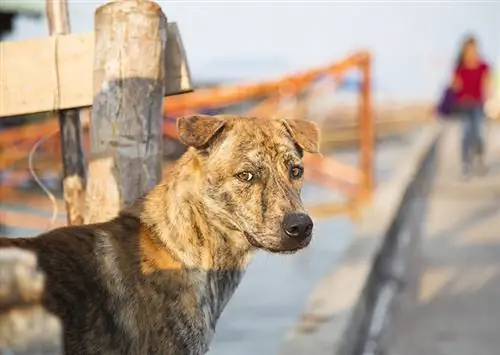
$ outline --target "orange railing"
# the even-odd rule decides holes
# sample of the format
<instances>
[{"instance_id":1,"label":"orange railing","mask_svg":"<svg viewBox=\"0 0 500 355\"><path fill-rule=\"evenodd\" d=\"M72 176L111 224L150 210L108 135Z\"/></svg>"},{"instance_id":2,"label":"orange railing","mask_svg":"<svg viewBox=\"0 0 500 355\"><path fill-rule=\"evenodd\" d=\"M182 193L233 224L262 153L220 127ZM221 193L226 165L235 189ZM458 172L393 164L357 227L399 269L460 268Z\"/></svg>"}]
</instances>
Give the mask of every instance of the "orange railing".
<instances>
[{"instance_id":1,"label":"orange railing","mask_svg":"<svg viewBox=\"0 0 500 355\"><path fill-rule=\"evenodd\" d=\"M370 197L374 183L373 161L374 139L374 126L372 114L371 95L371 58L368 52L359 52L331 65L284 77L277 80L254 84L229 86L205 89L182 95L170 97L164 101L164 111L174 115L209 108L215 108L240 102L267 95L269 98L250 110L249 114L265 116L271 114L279 105L280 97L297 95L319 77L330 76L339 81L349 70L356 69L360 71L361 77L359 112L360 159L358 167L353 167L330 158L309 155L305 157L308 168L308 178L314 182L330 189L341 190L349 199L348 208L356 206ZM171 137L177 137L175 123L165 124L165 133ZM330 207L336 210L342 210L340 206Z\"/></svg>"},{"instance_id":2,"label":"orange railing","mask_svg":"<svg viewBox=\"0 0 500 355\"><path fill-rule=\"evenodd\" d=\"M280 108L280 103L283 98L297 96L318 78L326 75L340 81L349 70L358 70L361 75L361 84L359 94L359 147L360 157L358 166L351 166L328 157L308 155L305 158L307 177L313 182L329 189L340 191L347 197L347 204L312 206L323 213L343 211L349 211L370 197L374 185L373 168L374 130L371 101L371 58L368 52L359 52L333 64L296 74L286 76L276 80L253 84L241 85L232 85L213 88L200 89L193 92L166 98L164 102L164 112L172 117L205 109L216 108L263 97L268 97L248 111L248 115L261 116L275 115ZM0 171L25 157L33 144L42 137L58 130L58 123L55 119L39 123L26 125L0 131ZM164 135L171 138L178 137L174 121L165 120ZM58 141L60 137L56 134L51 147L52 153L60 154ZM84 132L88 133L89 120L82 120ZM7 154L1 147L13 147L17 149L9 149Z\"/></svg>"}]
</instances>

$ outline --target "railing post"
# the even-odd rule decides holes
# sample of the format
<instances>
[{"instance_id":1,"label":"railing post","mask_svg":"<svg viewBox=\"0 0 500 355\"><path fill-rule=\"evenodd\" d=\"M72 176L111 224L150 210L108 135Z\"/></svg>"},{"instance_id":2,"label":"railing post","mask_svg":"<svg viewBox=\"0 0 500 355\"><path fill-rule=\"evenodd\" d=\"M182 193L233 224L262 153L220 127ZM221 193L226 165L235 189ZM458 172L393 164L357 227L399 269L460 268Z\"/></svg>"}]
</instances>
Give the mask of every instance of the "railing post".
<instances>
[{"instance_id":1,"label":"railing post","mask_svg":"<svg viewBox=\"0 0 500 355\"><path fill-rule=\"evenodd\" d=\"M142 1L130 0L112 2L98 8L96 12L95 28L94 97L90 128L91 148L86 204L85 223L91 223L104 221L114 217L120 209L130 204L160 181L162 173L162 115L164 91L166 32L166 19L159 5L151 1Z\"/></svg>"},{"instance_id":2,"label":"railing post","mask_svg":"<svg viewBox=\"0 0 500 355\"><path fill-rule=\"evenodd\" d=\"M371 80L372 70L371 55L367 52L362 59L361 66L362 81L361 85L360 122L360 167L363 174L361 199L364 201L369 200L374 188L374 160L375 138L374 123L372 101L372 93Z\"/></svg>"},{"instance_id":3,"label":"railing post","mask_svg":"<svg viewBox=\"0 0 500 355\"><path fill-rule=\"evenodd\" d=\"M86 176L86 167L83 146L82 131L79 117L80 113L78 109L68 109L58 111L63 169L63 185L64 199L66 206L68 224L73 225L78 225L83 223ZM66 0L46 0L46 11L50 35L62 35L70 33L70 25Z\"/></svg>"}]
</instances>

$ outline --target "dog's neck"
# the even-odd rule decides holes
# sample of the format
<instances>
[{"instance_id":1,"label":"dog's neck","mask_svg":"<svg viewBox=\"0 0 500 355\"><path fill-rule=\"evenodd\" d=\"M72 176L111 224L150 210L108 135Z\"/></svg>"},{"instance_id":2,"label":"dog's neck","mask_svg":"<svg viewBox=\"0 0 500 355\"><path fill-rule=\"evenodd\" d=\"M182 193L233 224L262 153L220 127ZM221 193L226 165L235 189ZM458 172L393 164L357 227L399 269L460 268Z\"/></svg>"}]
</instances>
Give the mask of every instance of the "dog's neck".
<instances>
[{"instance_id":1,"label":"dog's neck","mask_svg":"<svg viewBox=\"0 0 500 355\"><path fill-rule=\"evenodd\" d=\"M243 232L233 224L231 216L227 215L216 206L208 206L203 197L203 168L201 158L193 151L188 151L172 168L170 174L171 178L154 188L145 199L141 219L159 241L180 264L183 269L192 270L192 286L196 289L199 304L204 313L204 319L209 329L214 330L216 321L238 285L251 258L252 248L243 236Z\"/></svg>"}]
</instances>

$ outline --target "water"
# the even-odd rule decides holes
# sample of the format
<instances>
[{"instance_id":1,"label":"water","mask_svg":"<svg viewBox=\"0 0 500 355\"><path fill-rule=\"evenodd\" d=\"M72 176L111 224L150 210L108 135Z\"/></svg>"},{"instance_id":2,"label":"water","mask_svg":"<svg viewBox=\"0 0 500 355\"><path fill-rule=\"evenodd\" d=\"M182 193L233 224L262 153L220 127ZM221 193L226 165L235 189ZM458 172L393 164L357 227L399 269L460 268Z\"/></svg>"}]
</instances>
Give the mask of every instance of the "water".
<instances>
[{"instance_id":1,"label":"water","mask_svg":"<svg viewBox=\"0 0 500 355\"><path fill-rule=\"evenodd\" d=\"M271 354L276 353L286 330L291 326L298 316L302 305L316 283L332 266L348 245L352 234L352 225L347 218L340 217L331 220L315 222L315 237L309 248L295 255L288 256L259 253L252 262L240 286L221 317L210 354L218 355L249 354Z\"/></svg>"}]
</instances>

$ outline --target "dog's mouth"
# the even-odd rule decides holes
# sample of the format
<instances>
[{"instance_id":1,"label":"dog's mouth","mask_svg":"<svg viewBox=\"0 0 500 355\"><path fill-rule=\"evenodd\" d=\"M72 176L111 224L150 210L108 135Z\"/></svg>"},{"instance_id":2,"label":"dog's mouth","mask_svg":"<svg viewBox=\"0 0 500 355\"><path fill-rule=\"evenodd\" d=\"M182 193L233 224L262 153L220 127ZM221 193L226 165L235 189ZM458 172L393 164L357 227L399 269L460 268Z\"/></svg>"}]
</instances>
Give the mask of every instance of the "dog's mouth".
<instances>
[{"instance_id":1,"label":"dog's mouth","mask_svg":"<svg viewBox=\"0 0 500 355\"><path fill-rule=\"evenodd\" d=\"M292 246L287 246L282 248L270 247L265 245L261 243L251 234L245 231L244 234L249 243L254 247L260 249L265 250L269 252L275 253L290 254L294 253L306 247L311 242L311 237L304 240L300 243Z\"/></svg>"}]
</instances>

